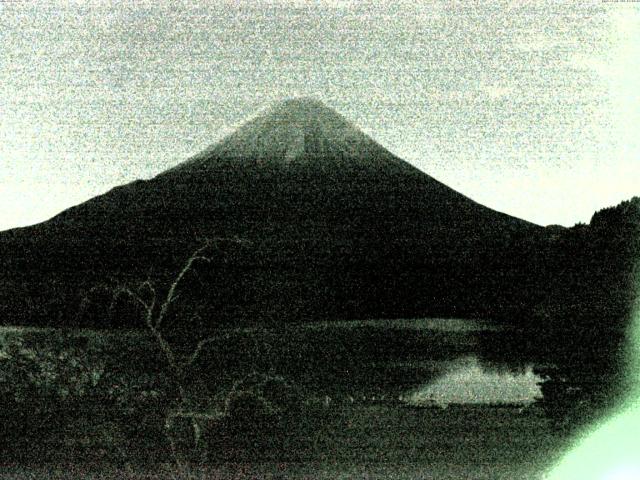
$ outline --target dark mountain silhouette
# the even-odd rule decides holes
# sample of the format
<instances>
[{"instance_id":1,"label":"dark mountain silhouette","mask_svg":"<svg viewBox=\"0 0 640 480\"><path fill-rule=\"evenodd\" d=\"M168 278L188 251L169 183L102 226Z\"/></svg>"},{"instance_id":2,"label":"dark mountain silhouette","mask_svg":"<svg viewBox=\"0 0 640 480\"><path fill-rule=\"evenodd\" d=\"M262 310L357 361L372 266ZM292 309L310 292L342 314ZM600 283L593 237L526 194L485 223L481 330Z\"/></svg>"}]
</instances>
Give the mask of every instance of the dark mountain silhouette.
<instances>
[{"instance_id":1,"label":"dark mountain silhouette","mask_svg":"<svg viewBox=\"0 0 640 480\"><path fill-rule=\"evenodd\" d=\"M76 315L83 296L95 285L168 278L205 238L238 238L252 242L244 245L221 241L210 266L202 271L186 293L210 322L273 323L311 319L423 315L510 317L536 301L541 280L535 273L535 266L546 253L537 246L554 232L482 206L396 157L331 109L312 99L287 100L260 114L204 152L150 180L130 183L69 209L45 223L0 234L3 321L7 323L38 324L127 325L134 321L123 314L117 319L94 315Z\"/></svg>"}]
</instances>

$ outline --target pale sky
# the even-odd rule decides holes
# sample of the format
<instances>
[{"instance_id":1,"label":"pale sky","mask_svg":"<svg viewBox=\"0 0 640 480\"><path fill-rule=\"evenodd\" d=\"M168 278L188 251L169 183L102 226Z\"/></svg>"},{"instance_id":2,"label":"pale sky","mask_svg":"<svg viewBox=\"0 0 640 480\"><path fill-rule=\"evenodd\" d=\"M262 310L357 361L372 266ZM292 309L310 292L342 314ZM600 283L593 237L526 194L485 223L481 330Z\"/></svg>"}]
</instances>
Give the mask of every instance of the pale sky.
<instances>
[{"instance_id":1,"label":"pale sky","mask_svg":"<svg viewBox=\"0 0 640 480\"><path fill-rule=\"evenodd\" d=\"M38 222L119 184L153 176L214 143L245 118L273 102L293 96L314 96L340 111L388 149L444 183L487 206L540 224L588 222L594 211L640 193L640 4L593 1L444 1L439 2L303 0L173 1L0 1L0 230Z\"/></svg>"}]
</instances>

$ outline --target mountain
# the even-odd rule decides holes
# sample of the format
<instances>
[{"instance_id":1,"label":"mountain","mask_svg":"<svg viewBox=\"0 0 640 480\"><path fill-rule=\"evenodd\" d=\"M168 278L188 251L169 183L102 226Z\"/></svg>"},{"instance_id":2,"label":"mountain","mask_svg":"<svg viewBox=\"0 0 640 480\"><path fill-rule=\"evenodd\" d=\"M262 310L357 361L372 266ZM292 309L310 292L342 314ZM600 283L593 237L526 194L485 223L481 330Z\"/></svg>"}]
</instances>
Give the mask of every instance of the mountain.
<instances>
[{"instance_id":1,"label":"mountain","mask_svg":"<svg viewBox=\"0 0 640 480\"><path fill-rule=\"evenodd\" d=\"M138 284L148 277L164 284L204 239L246 239L244 244L219 240L209 267L197 270L199 280L191 282L183 298L195 305L206 322L257 323L269 324L310 319L424 315L505 317L518 311L535 296L537 277L530 274L540 252L530 248L535 240L549 235L543 227L485 208L393 155L332 109L318 101L307 98L286 100L259 114L217 144L151 180L131 182L70 209L42 224L0 233L2 284L0 303L5 323L39 324L130 325L135 315L122 314L118 320L101 314L77 315L81 304L97 285ZM96 302L106 311L108 291Z\"/></svg>"},{"instance_id":2,"label":"mountain","mask_svg":"<svg viewBox=\"0 0 640 480\"><path fill-rule=\"evenodd\" d=\"M263 112L243 125L239 129L196 157L178 166L175 170L183 170L197 166L212 167L219 166L221 162L253 162L262 168L280 167L292 164L314 168L321 168L327 172L349 171L355 169L380 173L393 173L408 172L415 169L387 151L334 110L330 109L321 102L310 98L286 100Z\"/></svg>"}]
</instances>

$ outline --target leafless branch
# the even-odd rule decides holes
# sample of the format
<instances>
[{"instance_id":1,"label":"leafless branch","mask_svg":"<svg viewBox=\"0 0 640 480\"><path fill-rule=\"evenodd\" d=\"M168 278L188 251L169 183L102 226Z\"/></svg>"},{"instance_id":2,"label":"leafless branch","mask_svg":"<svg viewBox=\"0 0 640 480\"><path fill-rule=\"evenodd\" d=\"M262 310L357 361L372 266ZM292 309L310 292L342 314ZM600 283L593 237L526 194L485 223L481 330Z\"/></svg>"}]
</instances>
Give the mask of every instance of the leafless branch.
<instances>
[{"instance_id":1,"label":"leafless branch","mask_svg":"<svg viewBox=\"0 0 640 480\"><path fill-rule=\"evenodd\" d=\"M177 354L162 333L161 327L170 307L180 296L177 291L184 278L193 268L196 262L211 262L210 258L204 255L205 250L211 246L213 240L206 240L202 246L193 252L171 284L167 293L157 309L159 301L156 288L150 278L142 282L135 291L127 286L119 285L111 289L113 293L110 309L112 310L118 298L124 295L142 307L145 313L144 321L149 331L155 339L175 379L180 401L184 409L189 407L189 398L185 384L185 371L195 363L206 346L214 342L217 338L211 337L199 341L191 354L183 361L178 360ZM193 417L191 421L196 448L199 447L201 432L200 423ZM238 238L216 238L215 241L224 240L241 244L247 242ZM179 462L173 439L169 437L175 459ZM144 293L145 289L150 292L149 298L145 299ZM197 313L192 316L192 320L201 316ZM87 301L88 292L83 300ZM114 280L113 284L118 285Z\"/></svg>"},{"instance_id":2,"label":"leafless branch","mask_svg":"<svg viewBox=\"0 0 640 480\"><path fill-rule=\"evenodd\" d=\"M147 302L141 297L137 293L133 292L130 288L124 286L120 286L116 288L114 295L112 299L112 307L121 295L126 295L141 306L144 310L146 315L145 315L147 322L152 318L153 314L153 310L155 303L155 295L151 302Z\"/></svg>"},{"instance_id":3,"label":"leafless branch","mask_svg":"<svg viewBox=\"0 0 640 480\"><path fill-rule=\"evenodd\" d=\"M186 366L191 366L195 363L203 349L207 345L215 341L215 338L211 337L199 341L196 346L194 351L186 362Z\"/></svg>"},{"instance_id":4,"label":"leafless branch","mask_svg":"<svg viewBox=\"0 0 640 480\"><path fill-rule=\"evenodd\" d=\"M170 287L164 302L162 304L160 312L157 317L155 324L156 329L160 327L165 317L171 303L173 303L177 297L176 290L184 277L192 268L196 261L201 261L210 262L209 258L202 255L205 249L209 247L209 242L206 242L204 245L196 250L187 261Z\"/></svg>"},{"instance_id":5,"label":"leafless branch","mask_svg":"<svg viewBox=\"0 0 640 480\"><path fill-rule=\"evenodd\" d=\"M151 302L154 306L155 305L157 297L155 286L153 284L150 278L149 278L139 286L138 291L142 291L146 288L151 294Z\"/></svg>"}]
</instances>

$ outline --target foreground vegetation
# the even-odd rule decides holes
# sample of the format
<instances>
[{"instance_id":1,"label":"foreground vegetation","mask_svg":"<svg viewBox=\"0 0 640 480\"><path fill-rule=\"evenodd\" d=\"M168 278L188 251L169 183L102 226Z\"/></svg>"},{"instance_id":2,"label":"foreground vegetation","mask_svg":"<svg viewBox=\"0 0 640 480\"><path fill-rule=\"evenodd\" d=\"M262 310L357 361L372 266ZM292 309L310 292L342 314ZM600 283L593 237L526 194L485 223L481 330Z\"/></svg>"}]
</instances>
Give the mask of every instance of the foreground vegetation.
<instances>
[{"instance_id":1,"label":"foreground vegetation","mask_svg":"<svg viewBox=\"0 0 640 480\"><path fill-rule=\"evenodd\" d=\"M113 332L24 329L3 329L0 372L3 478L20 478L45 472L49 478L129 476L155 478L346 478L367 475L371 478L459 478L466 471L465 478L533 478L558 456L568 433L557 429L540 404L524 409L518 406L452 406L447 409L410 407L397 400L398 393L423 382L436 373L423 358L440 359L463 353L469 347L452 333L392 329L385 323L382 329L371 326L345 327L288 328L287 332L224 331L203 350L194 374L186 380L192 404L185 409L153 337L144 331ZM201 428L197 446L191 429L194 418ZM381 341L393 337L397 343Z\"/></svg>"}]
</instances>

